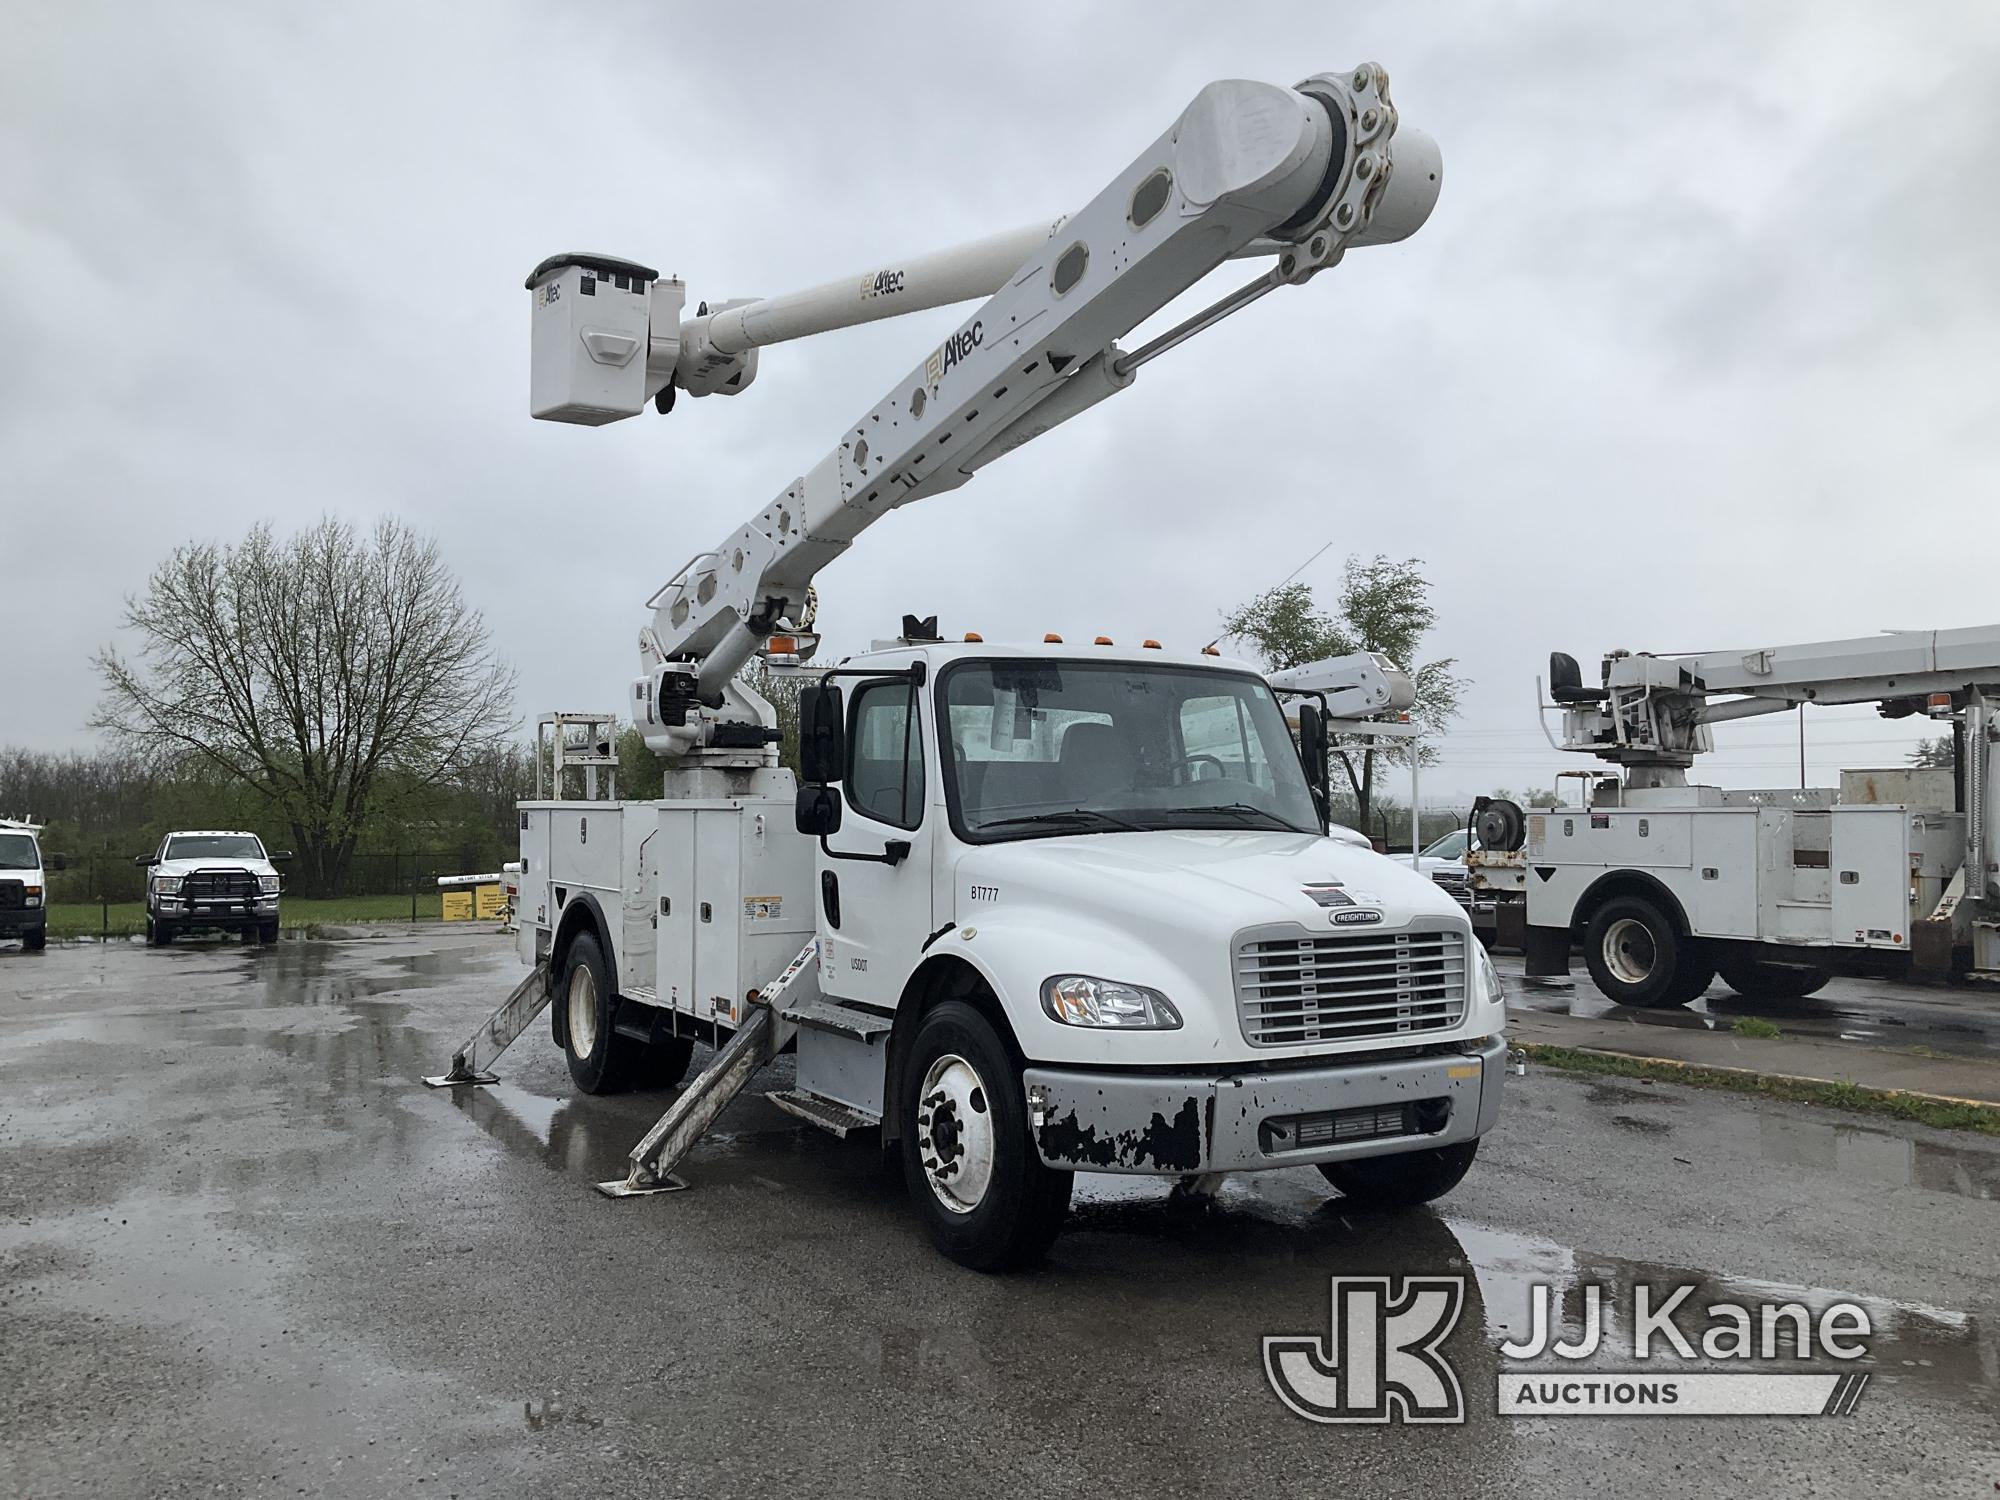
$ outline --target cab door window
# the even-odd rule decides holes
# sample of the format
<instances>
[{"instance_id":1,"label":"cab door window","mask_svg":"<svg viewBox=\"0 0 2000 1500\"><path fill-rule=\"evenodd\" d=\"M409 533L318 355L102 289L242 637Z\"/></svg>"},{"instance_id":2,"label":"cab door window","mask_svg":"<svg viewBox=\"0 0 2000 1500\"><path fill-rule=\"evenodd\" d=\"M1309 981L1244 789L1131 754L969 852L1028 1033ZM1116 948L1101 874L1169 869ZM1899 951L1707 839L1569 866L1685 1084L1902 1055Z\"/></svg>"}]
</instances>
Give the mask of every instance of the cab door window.
<instances>
[{"instance_id":1,"label":"cab door window","mask_svg":"<svg viewBox=\"0 0 2000 1500\"><path fill-rule=\"evenodd\" d=\"M924 745L917 711L918 689L908 680L866 683L854 693L848 739L850 762L845 782L848 801L857 813L901 829L915 829L922 822L925 776Z\"/></svg>"}]
</instances>

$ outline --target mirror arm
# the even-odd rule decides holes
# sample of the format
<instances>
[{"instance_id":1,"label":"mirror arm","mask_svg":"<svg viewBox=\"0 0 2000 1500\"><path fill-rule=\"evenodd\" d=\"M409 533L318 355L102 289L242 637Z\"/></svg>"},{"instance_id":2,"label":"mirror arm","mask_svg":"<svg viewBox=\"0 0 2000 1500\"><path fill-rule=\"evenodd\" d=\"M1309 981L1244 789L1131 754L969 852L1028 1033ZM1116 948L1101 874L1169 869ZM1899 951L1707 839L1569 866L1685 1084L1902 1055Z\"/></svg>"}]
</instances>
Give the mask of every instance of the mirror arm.
<instances>
[{"instance_id":1,"label":"mirror arm","mask_svg":"<svg viewBox=\"0 0 2000 1500\"><path fill-rule=\"evenodd\" d=\"M884 863L893 866L899 864L911 853L912 844L905 840L886 840L883 852L878 854L836 851L830 847L827 835L823 834L819 838L819 846L823 854L830 859L851 861Z\"/></svg>"}]
</instances>

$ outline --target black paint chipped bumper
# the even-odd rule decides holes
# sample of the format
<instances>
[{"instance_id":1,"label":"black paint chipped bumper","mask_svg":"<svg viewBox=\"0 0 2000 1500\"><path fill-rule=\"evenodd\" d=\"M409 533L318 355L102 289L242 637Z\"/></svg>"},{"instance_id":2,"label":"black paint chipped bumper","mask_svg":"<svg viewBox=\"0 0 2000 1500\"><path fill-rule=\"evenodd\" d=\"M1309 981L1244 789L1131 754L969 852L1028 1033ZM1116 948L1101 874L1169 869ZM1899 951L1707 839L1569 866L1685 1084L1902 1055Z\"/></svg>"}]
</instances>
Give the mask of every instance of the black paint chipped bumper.
<instances>
[{"instance_id":1,"label":"black paint chipped bumper","mask_svg":"<svg viewBox=\"0 0 2000 1500\"><path fill-rule=\"evenodd\" d=\"M1079 1170L1174 1176L1277 1168L1420 1149L1476 1138L1491 1128L1498 1114L1505 1060L1505 1042L1496 1036L1473 1052L1374 1062L1356 1060L1309 1070L1170 1074L1030 1067L1023 1073L1032 1130L1040 1158L1049 1166Z\"/></svg>"}]
</instances>

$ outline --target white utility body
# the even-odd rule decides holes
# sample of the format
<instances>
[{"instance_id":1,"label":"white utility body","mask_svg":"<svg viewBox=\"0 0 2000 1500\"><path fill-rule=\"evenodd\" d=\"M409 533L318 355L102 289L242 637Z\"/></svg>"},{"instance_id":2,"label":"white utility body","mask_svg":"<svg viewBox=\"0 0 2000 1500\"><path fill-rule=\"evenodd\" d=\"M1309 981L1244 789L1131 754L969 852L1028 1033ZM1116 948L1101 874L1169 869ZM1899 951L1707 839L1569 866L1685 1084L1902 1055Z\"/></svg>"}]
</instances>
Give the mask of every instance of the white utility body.
<instances>
[{"instance_id":1,"label":"white utility body","mask_svg":"<svg viewBox=\"0 0 2000 1500\"><path fill-rule=\"evenodd\" d=\"M1566 973L1571 942L1579 937L1595 983L1611 998L1642 1007L1685 1004L1719 973L1739 992L1789 998L1811 993L1835 973L1932 974L2000 971L2000 908L1994 902L2000 847L1993 816L2000 789L1991 704L2000 687L2000 625L1673 657L1617 652L1604 658L1598 686L1585 686L1575 660L1557 652L1551 659L1550 695L1563 714L1563 749L1603 759L1616 769L1584 776L1581 796L1527 815L1516 839L1524 876L1529 974ZM1687 783L1695 756L1713 748L1712 725L1809 704L1876 703L1887 718L1923 714L1952 727L1957 767L1845 772L1839 788L1732 790Z\"/></svg>"},{"instance_id":2,"label":"white utility body","mask_svg":"<svg viewBox=\"0 0 2000 1500\"><path fill-rule=\"evenodd\" d=\"M586 1091L679 1082L697 1038L718 1052L638 1146L615 1195L671 1189L670 1168L765 1060L793 1047L797 1082L772 1102L837 1133L880 1126L941 1249L982 1269L1035 1260L1058 1231L1075 1169L1166 1175L1202 1192L1228 1171L1315 1164L1356 1203L1419 1203L1455 1185L1497 1112L1504 1056L1502 994L1460 906L1407 866L1326 836L1327 727L1383 729L1412 698L1404 673L1365 653L1266 677L1237 661L1137 645L945 641L928 619L831 668L815 664L813 577L889 510L963 485L977 469L1131 384L1142 364L1275 288L1303 283L1353 247L1402 239L1423 224L1439 190L1436 147L1398 121L1379 67L1282 86L1214 83L1090 203L1064 219L783 297L683 312L683 289L632 262L594 255L554 256L534 272L534 416L596 425L689 395L740 393L755 377L758 346L979 295L988 299L751 521L684 565L649 599L639 675L623 711L668 764L660 800L617 799L609 713L547 719L554 796L521 805L520 947L531 974L436 1082L468 1084L552 996L553 1033ZM1128 353L1114 343L1229 260L1268 257L1269 272ZM780 764L778 714L739 674L753 660L801 675L798 776ZM1295 744L1278 694L1303 702Z\"/></svg>"}]
</instances>

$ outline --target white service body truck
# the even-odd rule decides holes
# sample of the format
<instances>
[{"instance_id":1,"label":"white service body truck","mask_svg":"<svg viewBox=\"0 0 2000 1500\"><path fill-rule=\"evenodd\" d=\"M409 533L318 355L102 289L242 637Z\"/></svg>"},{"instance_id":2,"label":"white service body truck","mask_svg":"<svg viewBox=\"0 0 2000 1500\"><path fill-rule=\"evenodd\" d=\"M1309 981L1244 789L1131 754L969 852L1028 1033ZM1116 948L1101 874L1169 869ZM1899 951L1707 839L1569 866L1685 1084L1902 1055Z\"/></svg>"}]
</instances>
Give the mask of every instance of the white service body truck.
<instances>
[{"instance_id":1,"label":"white service body truck","mask_svg":"<svg viewBox=\"0 0 2000 1500\"><path fill-rule=\"evenodd\" d=\"M1226 1172L1314 1164L1356 1203L1421 1203L1457 1183L1499 1107L1503 1057L1501 991L1458 904L1410 869L1326 835L1326 725L1407 707L1408 678L1365 655L1264 676L1208 653L939 639L934 621L905 616L900 637L811 676L799 699L799 780L779 764L777 714L739 675L753 659L800 672L814 652L812 579L886 513L962 485L995 459L1130 386L1141 366L1272 291L1306 282L1354 248L1406 238L1431 212L1441 168L1435 145L1399 122L1381 69L1366 65L1286 87L1232 80L1205 87L1172 126L1075 215L779 297L683 310L682 284L614 256L559 254L532 272L533 416L591 426L750 386L760 345L975 297L987 300L777 498L655 591L625 714L668 764L663 800L618 801L608 715L556 715L550 761L557 792L581 765L586 798L524 803L515 907L530 975L432 1083L469 1085L545 1003L578 1085L591 1091L680 1080L697 1037L720 1048L637 1147L616 1195L672 1189L669 1169L768 1058L795 1047L798 1084L772 1101L838 1134L873 1126L900 1155L914 1204L942 1250L983 1270L1036 1260L1059 1229L1076 1169L1166 1175L1202 1192ZM1214 270L1244 258L1272 262L1259 277L1128 352L1116 343ZM1274 689L1302 694L1300 754Z\"/></svg>"},{"instance_id":2,"label":"white service body truck","mask_svg":"<svg viewBox=\"0 0 2000 1500\"><path fill-rule=\"evenodd\" d=\"M1616 651L1603 659L1599 685L1585 685L1575 660L1559 652L1551 659L1550 696L1563 714L1563 748L1610 763L1604 773L1586 775L1584 797L1529 813L1511 841L1525 868L1527 973L1534 978L1566 973L1571 945L1579 944L1597 988L1619 1003L1648 1008L1686 1004L1718 975L1740 993L1771 998L1805 997L1837 974L1936 976L2000 973L2000 768L1992 704L2000 693L2000 625L1958 629L1891 631L1872 637L1670 657ZM1873 703L1890 719L1922 714L1952 729L1956 766L1845 772L1838 788L1732 789L1689 783L1686 770L1713 745L1713 725L1810 705Z\"/></svg>"},{"instance_id":3,"label":"white service body truck","mask_svg":"<svg viewBox=\"0 0 2000 1500\"><path fill-rule=\"evenodd\" d=\"M18 937L27 951L45 949L47 937L47 868L60 868L52 864L46 867L39 841L41 825L24 819L0 818L0 940Z\"/></svg>"}]
</instances>

